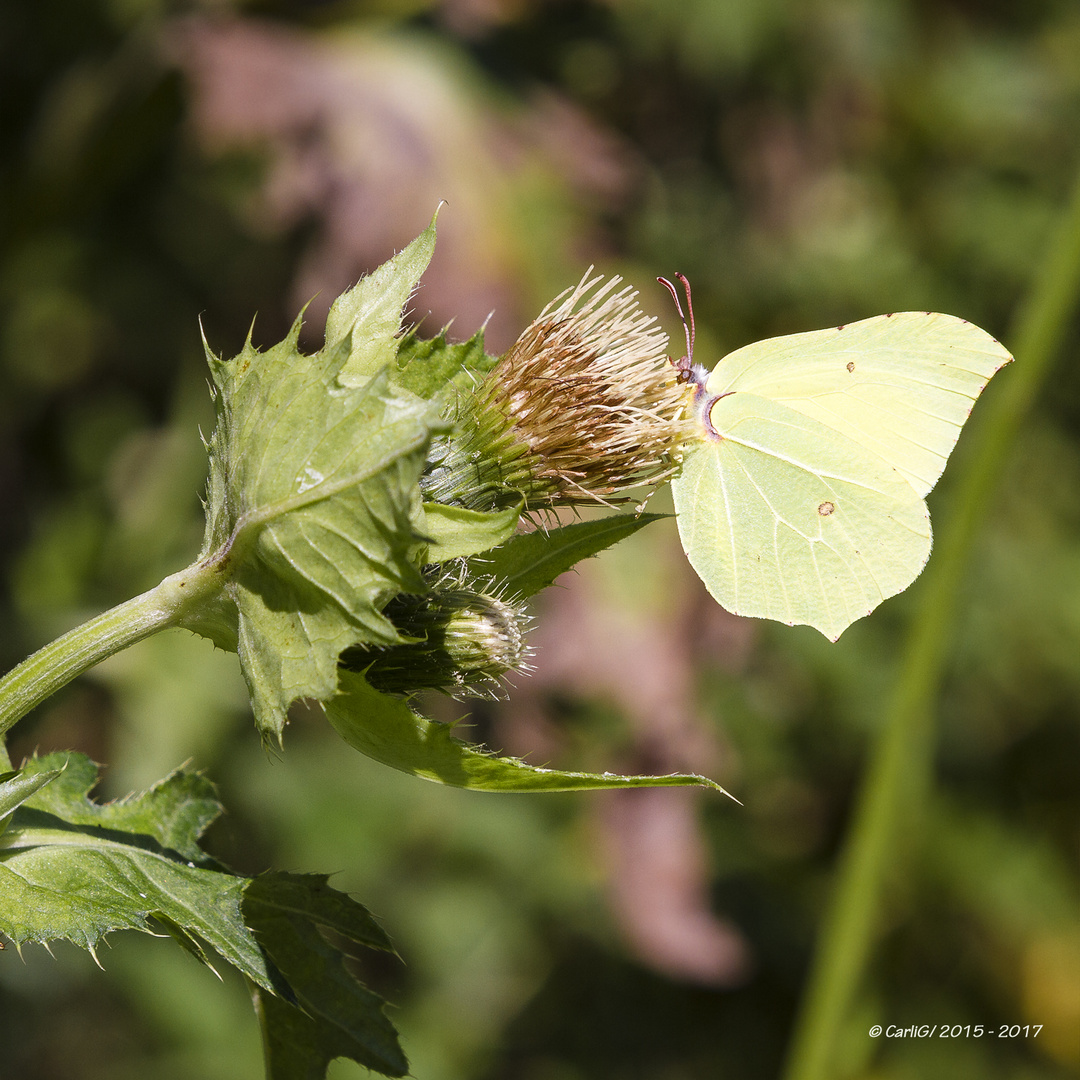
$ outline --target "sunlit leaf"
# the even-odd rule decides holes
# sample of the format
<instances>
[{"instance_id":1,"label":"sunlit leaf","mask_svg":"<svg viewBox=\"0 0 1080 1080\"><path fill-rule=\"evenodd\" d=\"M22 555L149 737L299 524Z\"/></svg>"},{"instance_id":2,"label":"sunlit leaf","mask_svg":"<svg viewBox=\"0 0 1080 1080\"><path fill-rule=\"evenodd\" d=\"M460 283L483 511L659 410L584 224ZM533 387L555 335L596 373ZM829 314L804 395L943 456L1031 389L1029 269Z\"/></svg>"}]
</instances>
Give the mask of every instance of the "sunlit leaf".
<instances>
[{"instance_id":1,"label":"sunlit leaf","mask_svg":"<svg viewBox=\"0 0 1080 1080\"><path fill-rule=\"evenodd\" d=\"M429 780L453 786L493 792L558 791L638 787L699 785L723 791L715 782L696 774L676 774L660 776L628 776L611 773L572 772L534 766L513 758L497 756L453 737L451 725L429 721L416 714L405 701L376 691L359 675L345 670L341 675L342 693L324 705L330 722L348 744L370 757L399 770Z\"/></svg>"},{"instance_id":2,"label":"sunlit leaf","mask_svg":"<svg viewBox=\"0 0 1080 1080\"><path fill-rule=\"evenodd\" d=\"M105 933L121 929L148 930L159 915L192 938L203 941L260 986L273 988L264 956L242 920L240 902L246 880L227 873L198 850L199 836L220 809L208 780L180 770L136 797L105 805L92 804L86 794L97 779L97 768L82 754L55 754L29 760L22 773L26 779L54 773L54 779L15 810L9 827L0 838L0 931L17 944L65 939L91 951Z\"/></svg>"},{"instance_id":3,"label":"sunlit leaf","mask_svg":"<svg viewBox=\"0 0 1080 1080\"><path fill-rule=\"evenodd\" d=\"M431 434L442 426L435 406L395 384L385 366L379 371L373 357L393 358L401 308L428 258L434 230L359 285L331 311L325 348L311 357L298 351L299 320L285 341L262 353L249 342L233 361L207 355L216 390L217 425L209 445L211 464L203 563L221 569L222 591L218 604L185 618L186 626L238 651L260 730L279 740L289 704L300 697L325 699L335 692L337 658L346 647L363 642L389 644L400 640L394 628L379 612L387 600L401 591L424 591L417 567L424 544L418 480ZM367 344L353 348L359 334Z\"/></svg>"},{"instance_id":4,"label":"sunlit leaf","mask_svg":"<svg viewBox=\"0 0 1080 1080\"><path fill-rule=\"evenodd\" d=\"M506 595L525 598L536 594L581 560L594 555L631 535L648 524L661 519L663 514L616 515L548 530L539 530L513 537L475 562L478 571L492 575L505 589Z\"/></svg>"},{"instance_id":5,"label":"sunlit leaf","mask_svg":"<svg viewBox=\"0 0 1080 1080\"><path fill-rule=\"evenodd\" d=\"M435 217L430 225L409 245L335 300L327 316L324 352L333 351L344 345L348 349L347 358L340 375L341 382L348 386L362 385L369 377L389 363L395 357L403 312L433 254L436 238Z\"/></svg>"},{"instance_id":6,"label":"sunlit leaf","mask_svg":"<svg viewBox=\"0 0 1080 1080\"><path fill-rule=\"evenodd\" d=\"M523 508L523 502L502 511L484 512L430 502L424 504L425 531L430 540L427 556L429 562L442 562L452 559L475 555L495 547L513 535Z\"/></svg>"},{"instance_id":7,"label":"sunlit leaf","mask_svg":"<svg viewBox=\"0 0 1080 1080\"><path fill-rule=\"evenodd\" d=\"M4 829L12 812L39 790L60 775L59 769L28 774L16 771L0 774L0 832Z\"/></svg>"},{"instance_id":8,"label":"sunlit leaf","mask_svg":"<svg viewBox=\"0 0 1080 1080\"><path fill-rule=\"evenodd\" d=\"M392 948L386 934L358 902L328 886L325 877L272 873L252 880L229 873L200 851L199 837L221 810L209 780L181 769L148 790L113 803L97 804L87 797L97 778L97 767L83 755L71 753L31 759L22 770L0 783L0 794L22 797L0 842L0 932L17 944L65 939L93 952L101 937L114 930L166 931L186 951L211 967L216 953L251 980L265 1036L271 1077L324 1077L327 1062L342 1056L394 1077L408 1069L393 1027L382 1012L384 1001L359 983L344 967L344 953L321 934L324 929L353 944L386 951Z\"/></svg>"},{"instance_id":9,"label":"sunlit leaf","mask_svg":"<svg viewBox=\"0 0 1080 1080\"><path fill-rule=\"evenodd\" d=\"M468 392L475 387L475 377L486 373L498 360L485 353L483 331L479 331L463 343L449 343L445 329L433 339L421 339L413 330L399 340L395 366L395 381L401 386L424 398L441 397L454 392Z\"/></svg>"}]
</instances>

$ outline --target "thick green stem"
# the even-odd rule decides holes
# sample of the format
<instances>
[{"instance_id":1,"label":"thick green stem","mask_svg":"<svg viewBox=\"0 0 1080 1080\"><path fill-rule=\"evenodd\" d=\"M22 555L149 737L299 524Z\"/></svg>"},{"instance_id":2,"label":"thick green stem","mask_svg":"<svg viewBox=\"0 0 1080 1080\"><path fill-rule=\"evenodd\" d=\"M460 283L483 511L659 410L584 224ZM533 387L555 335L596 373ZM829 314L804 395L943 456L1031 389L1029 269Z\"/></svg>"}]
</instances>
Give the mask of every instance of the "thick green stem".
<instances>
[{"instance_id":1,"label":"thick green stem","mask_svg":"<svg viewBox=\"0 0 1080 1080\"><path fill-rule=\"evenodd\" d=\"M919 605L909 633L896 687L870 761L838 867L836 885L808 983L785 1074L786 1080L825 1080L838 1074L837 1050L840 1033L864 974L889 871L902 856L908 827L929 788L934 741L934 703L949 651L949 639L963 573L977 530L1018 429L1042 383L1065 334L1080 291L1080 186L1078 182L1042 271L1018 317L1012 340L1017 362L1000 376L967 440L964 471L955 483L953 512L943 528L921 588Z\"/></svg>"},{"instance_id":2,"label":"thick green stem","mask_svg":"<svg viewBox=\"0 0 1080 1080\"><path fill-rule=\"evenodd\" d=\"M199 564L164 579L158 586L111 609L68 632L33 654L0 680L0 739L24 715L76 676L109 656L162 629L176 625L220 588L219 572L211 565Z\"/></svg>"}]
</instances>

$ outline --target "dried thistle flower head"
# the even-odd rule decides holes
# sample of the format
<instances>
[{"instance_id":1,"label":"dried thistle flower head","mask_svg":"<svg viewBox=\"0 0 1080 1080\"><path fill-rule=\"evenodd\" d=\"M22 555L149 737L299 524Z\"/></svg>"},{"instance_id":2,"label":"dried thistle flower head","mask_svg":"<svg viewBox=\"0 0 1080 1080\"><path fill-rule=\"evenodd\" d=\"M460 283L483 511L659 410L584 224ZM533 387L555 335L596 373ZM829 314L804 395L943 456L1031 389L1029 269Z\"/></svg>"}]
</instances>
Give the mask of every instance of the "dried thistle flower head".
<instances>
[{"instance_id":1,"label":"dried thistle flower head","mask_svg":"<svg viewBox=\"0 0 1080 1080\"><path fill-rule=\"evenodd\" d=\"M657 484L672 474L686 396L667 360L667 337L637 305L637 292L629 286L617 290L621 278L591 277L592 269L577 284L548 305L495 366L475 392L459 401L453 432L435 452L423 483L426 497L479 510L508 506L523 495L528 509L610 500L631 487Z\"/></svg>"}]
</instances>

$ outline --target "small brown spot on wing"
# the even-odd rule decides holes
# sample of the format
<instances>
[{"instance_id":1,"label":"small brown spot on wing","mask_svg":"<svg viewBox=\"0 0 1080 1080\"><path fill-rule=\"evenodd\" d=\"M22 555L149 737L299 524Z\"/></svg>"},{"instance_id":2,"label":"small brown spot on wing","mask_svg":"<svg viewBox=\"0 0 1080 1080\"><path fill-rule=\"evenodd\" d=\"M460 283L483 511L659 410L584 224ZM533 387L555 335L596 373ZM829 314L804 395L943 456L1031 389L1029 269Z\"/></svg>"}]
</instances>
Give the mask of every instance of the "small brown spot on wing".
<instances>
[{"instance_id":1,"label":"small brown spot on wing","mask_svg":"<svg viewBox=\"0 0 1080 1080\"><path fill-rule=\"evenodd\" d=\"M855 363L852 361L847 363L846 370L850 373L854 372L855 368Z\"/></svg>"},{"instance_id":2,"label":"small brown spot on wing","mask_svg":"<svg viewBox=\"0 0 1080 1080\"><path fill-rule=\"evenodd\" d=\"M818 505L817 511L820 516L827 517L834 513L836 508L834 503L830 501L824 501Z\"/></svg>"}]
</instances>

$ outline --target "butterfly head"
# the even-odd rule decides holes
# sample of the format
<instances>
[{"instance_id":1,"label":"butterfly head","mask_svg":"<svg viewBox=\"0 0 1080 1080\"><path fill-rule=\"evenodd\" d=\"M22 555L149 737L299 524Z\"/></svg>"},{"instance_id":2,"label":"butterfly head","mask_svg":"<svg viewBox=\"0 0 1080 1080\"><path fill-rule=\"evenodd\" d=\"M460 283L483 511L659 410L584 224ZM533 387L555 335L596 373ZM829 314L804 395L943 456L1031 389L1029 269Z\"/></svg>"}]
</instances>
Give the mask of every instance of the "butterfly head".
<instances>
[{"instance_id":1,"label":"butterfly head","mask_svg":"<svg viewBox=\"0 0 1080 1080\"><path fill-rule=\"evenodd\" d=\"M672 297L683 325L686 341L686 353L677 360L670 360L677 373L677 382L681 384L692 384L697 388L703 388L709 373L702 365L693 363L695 328L690 283L684 274L676 273L676 277L682 285L686 296L687 314L684 313L675 284L663 277L658 277L657 281L666 287Z\"/></svg>"}]
</instances>

